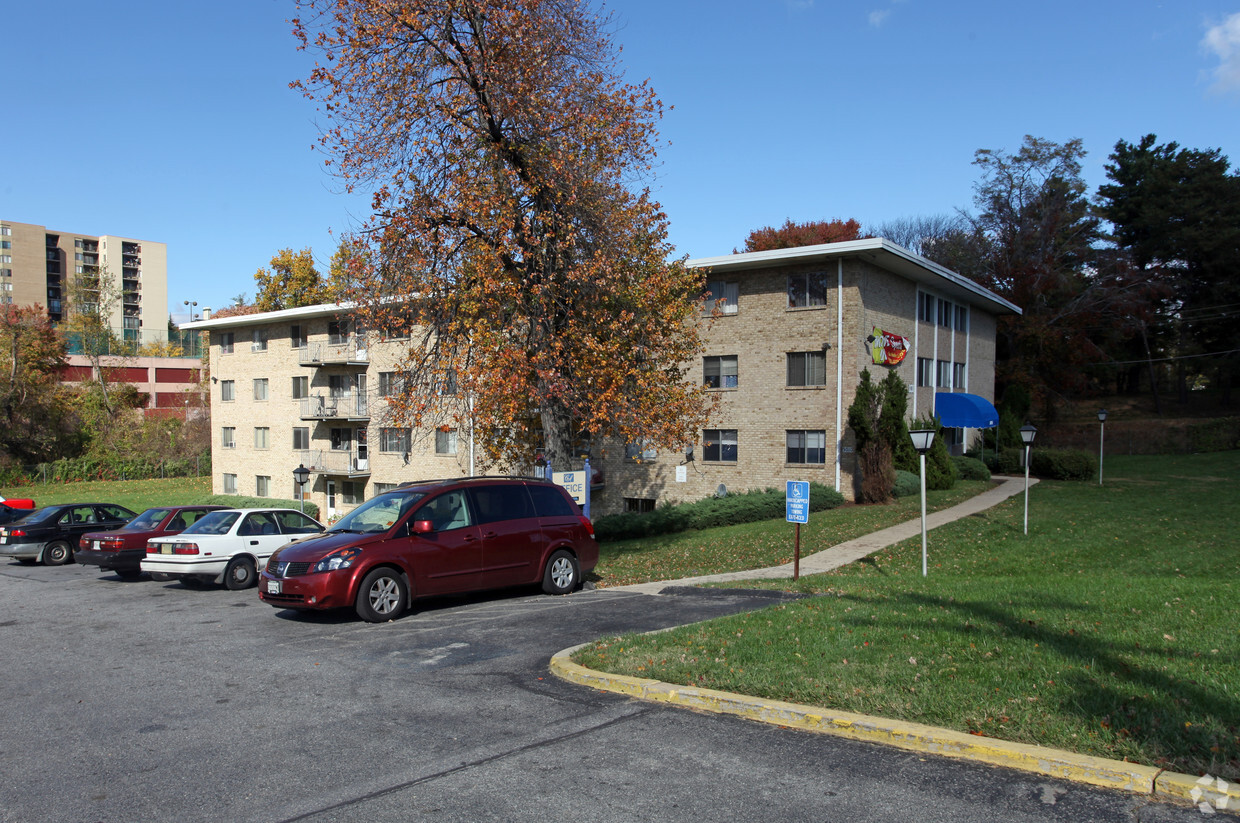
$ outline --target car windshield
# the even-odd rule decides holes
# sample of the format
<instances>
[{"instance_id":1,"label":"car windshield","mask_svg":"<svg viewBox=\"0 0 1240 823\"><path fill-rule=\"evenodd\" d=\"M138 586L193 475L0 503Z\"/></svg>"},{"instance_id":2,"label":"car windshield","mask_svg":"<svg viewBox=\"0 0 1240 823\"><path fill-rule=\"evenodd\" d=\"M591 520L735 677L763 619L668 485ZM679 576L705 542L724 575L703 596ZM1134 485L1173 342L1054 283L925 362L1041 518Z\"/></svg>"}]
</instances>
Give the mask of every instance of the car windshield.
<instances>
[{"instance_id":1,"label":"car windshield","mask_svg":"<svg viewBox=\"0 0 1240 823\"><path fill-rule=\"evenodd\" d=\"M186 535L194 534L215 535L227 534L240 515L238 511L215 511L207 514L180 533Z\"/></svg>"},{"instance_id":2,"label":"car windshield","mask_svg":"<svg viewBox=\"0 0 1240 823\"><path fill-rule=\"evenodd\" d=\"M346 515L327 531L332 532L352 532L375 533L386 531L426 495L422 491L396 491L377 496L367 501Z\"/></svg>"},{"instance_id":3,"label":"car windshield","mask_svg":"<svg viewBox=\"0 0 1240 823\"><path fill-rule=\"evenodd\" d=\"M129 522L126 528L133 530L152 530L156 529L165 517L169 510L165 508L153 508L145 511Z\"/></svg>"}]
</instances>

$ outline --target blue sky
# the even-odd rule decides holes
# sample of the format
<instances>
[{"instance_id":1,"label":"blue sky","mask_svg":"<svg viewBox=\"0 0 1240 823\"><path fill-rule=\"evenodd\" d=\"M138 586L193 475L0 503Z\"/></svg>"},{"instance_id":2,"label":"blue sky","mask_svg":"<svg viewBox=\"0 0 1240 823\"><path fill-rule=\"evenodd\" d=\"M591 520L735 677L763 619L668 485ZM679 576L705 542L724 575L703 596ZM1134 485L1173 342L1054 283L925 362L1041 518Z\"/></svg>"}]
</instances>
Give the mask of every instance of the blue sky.
<instances>
[{"instance_id":1,"label":"blue sky","mask_svg":"<svg viewBox=\"0 0 1240 823\"><path fill-rule=\"evenodd\" d=\"M615 35L631 80L649 79L670 110L660 128L667 145L654 189L670 218L671 238L680 252L694 258L729 253L752 228L795 220L853 217L869 225L901 217L950 213L971 206L977 148L1016 150L1027 133L1061 142L1079 136L1089 153L1084 172L1091 191L1105 180L1103 166L1117 139L1135 141L1148 132L1190 148L1219 148L1240 166L1240 0L1102 0L1024 4L914 0L719 0L709 3L632 0L614 3ZM3 16L0 217L67 231L123 235L168 243L170 311L182 315L186 299L219 309L241 293L254 297L254 274L280 247L311 248L325 265L337 242L332 232L347 231L366 218L367 200L342 194L312 147L318 132L313 104L287 88L312 65L289 35L290 0L219 0L211 4L151 2L10 4Z\"/></svg>"}]
</instances>

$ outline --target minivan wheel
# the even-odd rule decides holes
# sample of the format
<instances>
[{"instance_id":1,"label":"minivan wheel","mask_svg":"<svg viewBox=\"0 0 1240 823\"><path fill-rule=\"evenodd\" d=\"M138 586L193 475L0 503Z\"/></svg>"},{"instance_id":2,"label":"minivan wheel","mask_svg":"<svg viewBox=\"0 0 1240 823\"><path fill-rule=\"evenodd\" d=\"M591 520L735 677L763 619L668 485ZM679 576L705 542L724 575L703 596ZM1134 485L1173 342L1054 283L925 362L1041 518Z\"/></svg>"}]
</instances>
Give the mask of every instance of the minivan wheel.
<instances>
[{"instance_id":1,"label":"minivan wheel","mask_svg":"<svg viewBox=\"0 0 1240 823\"><path fill-rule=\"evenodd\" d=\"M228 590L240 590L249 588L255 584L256 578L254 562L248 558L240 557L230 561L226 568L224 575L224 584Z\"/></svg>"},{"instance_id":2,"label":"minivan wheel","mask_svg":"<svg viewBox=\"0 0 1240 823\"><path fill-rule=\"evenodd\" d=\"M43 555L43 562L49 566L58 566L66 564L72 560L72 550L68 543L61 541L56 541L46 546Z\"/></svg>"},{"instance_id":3,"label":"minivan wheel","mask_svg":"<svg viewBox=\"0 0 1240 823\"><path fill-rule=\"evenodd\" d=\"M389 568L380 568L372 571L364 578L359 588L356 601L356 613L366 622L381 622L395 619L404 611L408 601L408 590L403 578L396 570Z\"/></svg>"},{"instance_id":4,"label":"minivan wheel","mask_svg":"<svg viewBox=\"0 0 1240 823\"><path fill-rule=\"evenodd\" d=\"M543 581L543 589L547 594L560 595L568 594L577 588L579 581L579 572L576 558L568 551L562 549L553 553L546 566Z\"/></svg>"}]
</instances>

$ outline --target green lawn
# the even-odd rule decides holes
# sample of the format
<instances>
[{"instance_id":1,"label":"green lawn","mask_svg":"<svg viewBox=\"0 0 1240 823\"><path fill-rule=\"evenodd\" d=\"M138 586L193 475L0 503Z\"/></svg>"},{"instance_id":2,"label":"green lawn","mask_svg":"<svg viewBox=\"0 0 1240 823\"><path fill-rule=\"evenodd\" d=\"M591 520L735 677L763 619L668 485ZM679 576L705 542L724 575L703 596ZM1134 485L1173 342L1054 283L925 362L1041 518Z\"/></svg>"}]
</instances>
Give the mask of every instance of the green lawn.
<instances>
[{"instance_id":1,"label":"green lawn","mask_svg":"<svg viewBox=\"0 0 1240 823\"><path fill-rule=\"evenodd\" d=\"M0 489L0 497L32 498L38 507L62 503L91 502L116 503L137 512L156 506L192 504L202 502L212 494L210 477L193 477L144 480L116 481L96 481L69 483L37 484Z\"/></svg>"},{"instance_id":2,"label":"green lawn","mask_svg":"<svg viewBox=\"0 0 1240 823\"><path fill-rule=\"evenodd\" d=\"M1030 490L1030 535L1022 535L1022 498L930 532L930 577L920 575L920 537L904 542L861 563L799 581L753 583L824 594L811 599L650 636L629 636L601 641L575 658L591 668L938 725L1010 740L1036 743L1187 772L1240 780L1240 503L1240 451L1205 455L1107 458L1105 484L1044 482ZM705 552L732 529L698 536Z\"/></svg>"}]
</instances>

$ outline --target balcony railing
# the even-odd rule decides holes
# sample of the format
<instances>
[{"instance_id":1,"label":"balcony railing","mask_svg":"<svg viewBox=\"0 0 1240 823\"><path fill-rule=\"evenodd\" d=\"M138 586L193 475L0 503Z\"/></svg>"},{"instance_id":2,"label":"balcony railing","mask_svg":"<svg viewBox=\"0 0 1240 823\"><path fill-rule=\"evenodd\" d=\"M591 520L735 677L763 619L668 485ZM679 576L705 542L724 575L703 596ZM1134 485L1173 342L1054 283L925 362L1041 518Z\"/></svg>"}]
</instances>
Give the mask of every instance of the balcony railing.
<instances>
[{"instance_id":1,"label":"balcony railing","mask_svg":"<svg viewBox=\"0 0 1240 823\"><path fill-rule=\"evenodd\" d=\"M314 474L353 477L371 475L367 458L352 450L321 449L315 450L295 451L292 457Z\"/></svg>"},{"instance_id":2,"label":"balcony railing","mask_svg":"<svg viewBox=\"0 0 1240 823\"><path fill-rule=\"evenodd\" d=\"M338 343L315 343L309 344L299 353L299 364L305 366L340 365L368 365L368 351L364 343L359 344L356 338L351 338L346 341Z\"/></svg>"},{"instance_id":3,"label":"balcony railing","mask_svg":"<svg viewBox=\"0 0 1240 823\"><path fill-rule=\"evenodd\" d=\"M347 420L356 421L369 420L368 400L364 394L358 394L338 397L318 395L302 398L300 416L302 420Z\"/></svg>"}]
</instances>

